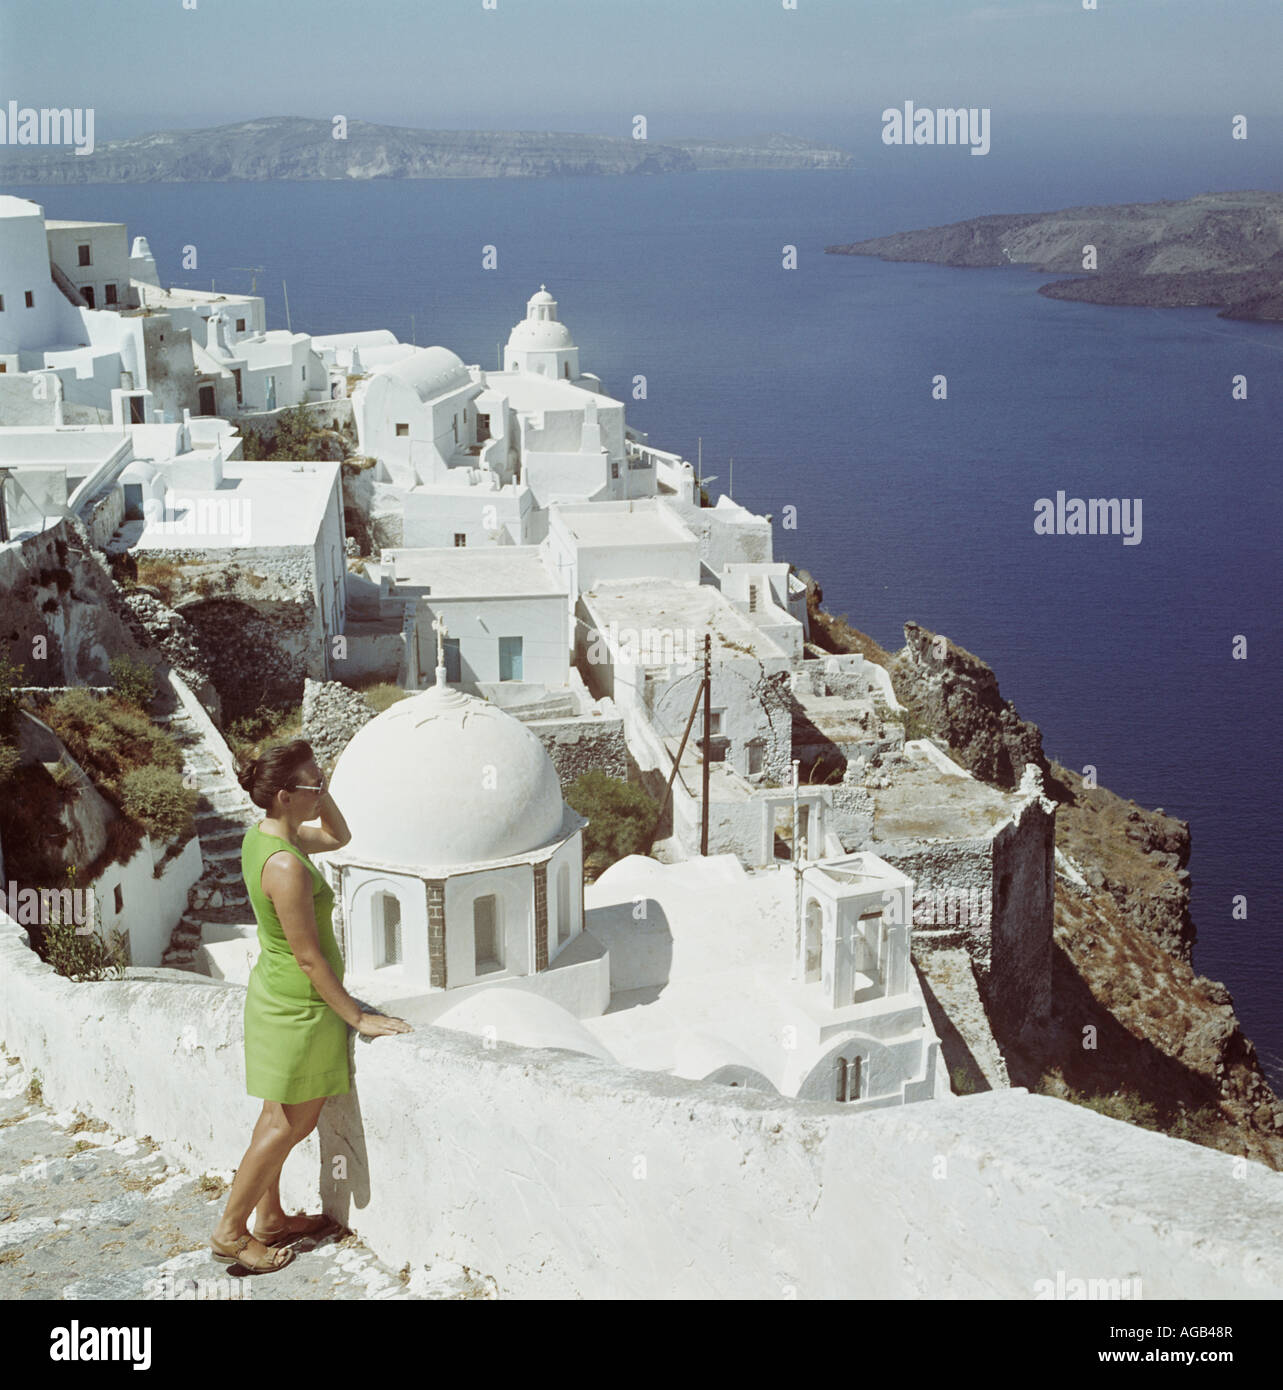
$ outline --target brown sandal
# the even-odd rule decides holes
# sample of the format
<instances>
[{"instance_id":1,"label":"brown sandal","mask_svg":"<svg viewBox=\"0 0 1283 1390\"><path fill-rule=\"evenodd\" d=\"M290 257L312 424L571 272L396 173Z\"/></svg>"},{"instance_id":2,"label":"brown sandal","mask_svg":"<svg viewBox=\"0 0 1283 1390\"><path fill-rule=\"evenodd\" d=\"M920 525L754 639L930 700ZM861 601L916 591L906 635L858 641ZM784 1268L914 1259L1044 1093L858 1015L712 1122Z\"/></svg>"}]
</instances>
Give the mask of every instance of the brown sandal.
<instances>
[{"instance_id":1,"label":"brown sandal","mask_svg":"<svg viewBox=\"0 0 1283 1390\"><path fill-rule=\"evenodd\" d=\"M256 1238L247 1232L232 1243L231 1253L219 1248L222 1243L211 1240L210 1245L211 1256L215 1261L227 1265L239 1265L252 1273L261 1273L274 1272L285 1267L296 1257L293 1251L269 1250L266 1263L254 1263L246 1257L246 1248L250 1241ZM276 1258L282 1253L286 1255L284 1259Z\"/></svg>"},{"instance_id":2,"label":"brown sandal","mask_svg":"<svg viewBox=\"0 0 1283 1390\"><path fill-rule=\"evenodd\" d=\"M275 1247L287 1242L306 1237L315 1238L338 1229L338 1223L332 1218L322 1213L318 1215L305 1217L306 1223L302 1228L290 1229L288 1225L277 1232L265 1233L258 1229L253 1232L254 1238L267 1247ZM295 1222L304 1216L302 1212L286 1219Z\"/></svg>"}]
</instances>

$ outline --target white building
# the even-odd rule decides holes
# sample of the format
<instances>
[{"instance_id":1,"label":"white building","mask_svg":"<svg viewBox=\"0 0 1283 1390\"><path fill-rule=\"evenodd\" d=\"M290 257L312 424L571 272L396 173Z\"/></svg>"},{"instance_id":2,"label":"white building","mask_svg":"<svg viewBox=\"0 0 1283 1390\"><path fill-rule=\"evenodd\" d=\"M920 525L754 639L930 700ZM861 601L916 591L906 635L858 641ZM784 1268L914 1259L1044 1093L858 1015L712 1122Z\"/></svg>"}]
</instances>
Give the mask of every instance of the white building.
<instances>
[{"instance_id":1,"label":"white building","mask_svg":"<svg viewBox=\"0 0 1283 1390\"><path fill-rule=\"evenodd\" d=\"M381 604L401 602L412 622L406 686L413 688L432 681L436 662L437 622L445 623L444 655L448 682L473 693L480 684L499 682L523 683L548 689L565 688L569 679L568 592L538 547L497 546L485 548L390 549L382 551L380 567L370 576L379 580Z\"/></svg>"},{"instance_id":2,"label":"white building","mask_svg":"<svg viewBox=\"0 0 1283 1390\"><path fill-rule=\"evenodd\" d=\"M110 284L123 305L129 285L127 260L121 265L124 229L120 224L46 223L40 204L10 196L0 196L0 375L24 375L21 382L0 383L0 423L62 423L57 411L64 402L109 411L112 389L146 385L146 361L141 319L93 306L51 256L51 241L97 302L100 289L105 301ZM81 247L87 247L92 264L79 266Z\"/></svg>"},{"instance_id":3,"label":"white building","mask_svg":"<svg viewBox=\"0 0 1283 1390\"><path fill-rule=\"evenodd\" d=\"M88 221L46 220L45 224L50 263L77 291L86 307L92 309L123 309L139 306L139 296L131 281L131 259L128 247L125 224Z\"/></svg>"},{"instance_id":4,"label":"white building","mask_svg":"<svg viewBox=\"0 0 1283 1390\"><path fill-rule=\"evenodd\" d=\"M506 443L494 437L484 446L478 437L477 414L472 402L482 389L462 360L443 346L418 349L372 372L353 392L353 408L361 453L378 459L386 471L387 480L403 488L447 482L453 470L492 469L506 482Z\"/></svg>"}]
</instances>

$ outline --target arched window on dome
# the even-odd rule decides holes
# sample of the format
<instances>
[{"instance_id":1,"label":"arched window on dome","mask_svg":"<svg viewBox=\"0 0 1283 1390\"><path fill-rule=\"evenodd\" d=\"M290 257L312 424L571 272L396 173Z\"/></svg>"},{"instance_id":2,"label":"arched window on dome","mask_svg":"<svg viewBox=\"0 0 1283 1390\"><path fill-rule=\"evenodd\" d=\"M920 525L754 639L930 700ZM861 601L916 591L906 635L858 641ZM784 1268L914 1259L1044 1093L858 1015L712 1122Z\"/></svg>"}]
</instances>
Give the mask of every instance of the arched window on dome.
<instances>
[{"instance_id":1,"label":"arched window on dome","mask_svg":"<svg viewBox=\"0 0 1283 1390\"><path fill-rule=\"evenodd\" d=\"M557 942L559 946L565 943L570 933L570 877L568 864L564 862L558 866L556 882L557 900Z\"/></svg>"},{"instance_id":2,"label":"arched window on dome","mask_svg":"<svg viewBox=\"0 0 1283 1390\"><path fill-rule=\"evenodd\" d=\"M502 935L500 929L498 902L496 895L492 893L477 897L473 902L475 974L479 975L504 968Z\"/></svg>"},{"instance_id":3,"label":"arched window on dome","mask_svg":"<svg viewBox=\"0 0 1283 1390\"><path fill-rule=\"evenodd\" d=\"M384 891L375 894L372 901L371 921L374 933L373 952L376 969L400 965L403 961L400 902L393 893Z\"/></svg>"}]
</instances>

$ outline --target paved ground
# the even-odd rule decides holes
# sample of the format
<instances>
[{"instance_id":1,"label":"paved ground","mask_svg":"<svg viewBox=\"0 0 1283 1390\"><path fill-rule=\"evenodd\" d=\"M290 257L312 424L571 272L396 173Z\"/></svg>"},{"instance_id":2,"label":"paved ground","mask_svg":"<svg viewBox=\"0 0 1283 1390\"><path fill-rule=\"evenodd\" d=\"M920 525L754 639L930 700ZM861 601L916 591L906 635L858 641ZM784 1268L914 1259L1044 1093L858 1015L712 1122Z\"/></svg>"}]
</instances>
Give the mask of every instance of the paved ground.
<instances>
[{"instance_id":1,"label":"paved ground","mask_svg":"<svg viewBox=\"0 0 1283 1390\"><path fill-rule=\"evenodd\" d=\"M56 1114L30 1093L30 1076L16 1059L0 1055L0 1299L101 1299L137 1300L163 1298L336 1299L448 1299L497 1297L494 1281L451 1263L397 1272L380 1263L355 1235L342 1233L295 1242L296 1259L281 1272L248 1276L238 1267L221 1266L208 1255L208 1239L225 1199L226 1184L222 1177L195 1174L168 1165L149 1140L119 1135L73 1111Z\"/></svg>"}]
</instances>

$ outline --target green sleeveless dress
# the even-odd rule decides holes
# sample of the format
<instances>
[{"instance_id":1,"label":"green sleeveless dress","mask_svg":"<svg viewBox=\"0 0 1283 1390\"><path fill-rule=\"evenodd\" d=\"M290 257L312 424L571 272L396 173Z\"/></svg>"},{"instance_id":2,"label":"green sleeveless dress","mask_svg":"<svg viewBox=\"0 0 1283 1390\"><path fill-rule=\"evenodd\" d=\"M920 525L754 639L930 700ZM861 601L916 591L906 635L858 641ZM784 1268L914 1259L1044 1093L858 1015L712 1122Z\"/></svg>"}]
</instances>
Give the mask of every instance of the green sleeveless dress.
<instances>
[{"instance_id":1,"label":"green sleeveless dress","mask_svg":"<svg viewBox=\"0 0 1283 1390\"><path fill-rule=\"evenodd\" d=\"M244 1018L244 1047L247 1091L251 1096L289 1104L350 1092L349 1026L324 1000L297 963L272 902L262 889L261 872L268 858L283 849L298 855L314 877L313 905L320 948L337 977L342 980L345 966L333 934L331 918L334 896L322 873L300 849L251 825L242 844L242 873L257 921L260 953L248 981Z\"/></svg>"}]
</instances>

